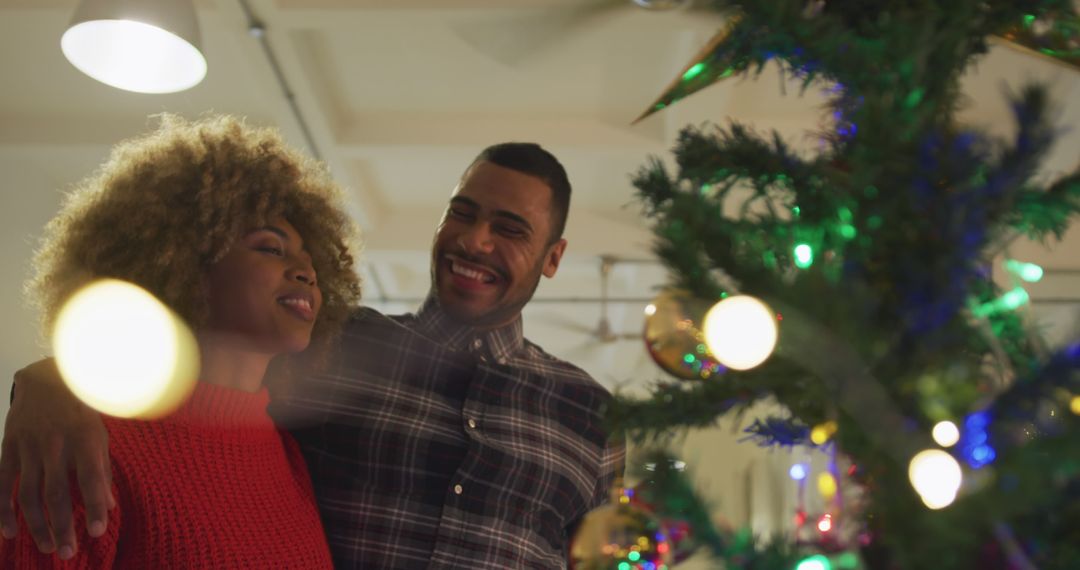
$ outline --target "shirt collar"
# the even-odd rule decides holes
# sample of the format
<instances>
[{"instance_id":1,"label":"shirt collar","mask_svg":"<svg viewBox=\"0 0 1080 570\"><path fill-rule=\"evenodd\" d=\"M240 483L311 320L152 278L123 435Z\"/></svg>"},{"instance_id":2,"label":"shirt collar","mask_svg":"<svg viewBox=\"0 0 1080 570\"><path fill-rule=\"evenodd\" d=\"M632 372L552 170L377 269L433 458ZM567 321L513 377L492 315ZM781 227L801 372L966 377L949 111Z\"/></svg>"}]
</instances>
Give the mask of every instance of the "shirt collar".
<instances>
[{"instance_id":1,"label":"shirt collar","mask_svg":"<svg viewBox=\"0 0 1080 570\"><path fill-rule=\"evenodd\" d=\"M455 350L475 352L489 356L499 362L503 362L524 347L523 322L520 313L511 323L495 329L483 330L460 323L445 312L439 304L436 295L433 293L428 296L416 314L418 327L427 336Z\"/></svg>"}]
</instances>

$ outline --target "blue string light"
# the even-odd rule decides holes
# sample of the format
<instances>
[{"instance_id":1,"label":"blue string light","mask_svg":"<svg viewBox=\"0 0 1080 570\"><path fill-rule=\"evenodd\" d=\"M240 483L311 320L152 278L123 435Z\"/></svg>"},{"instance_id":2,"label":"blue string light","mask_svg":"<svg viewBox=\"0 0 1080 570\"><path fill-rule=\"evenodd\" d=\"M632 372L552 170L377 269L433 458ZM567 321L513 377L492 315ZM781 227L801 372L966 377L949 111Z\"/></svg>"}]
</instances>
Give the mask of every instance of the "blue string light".
<instances>
[{"instance_id":1,"label":"blue string light","mask_svg":"<svg viewBox=\"0 0 1080 570\"><path fill-rule=\"evenodd\" d=\"M961 437L957 449L963 460L974 469L979 469L993 462L996 458L996 452L989 442L988 429L990 422L990 414L984 410L967 415L964 421Z\"/></svg>"}]
</instances>

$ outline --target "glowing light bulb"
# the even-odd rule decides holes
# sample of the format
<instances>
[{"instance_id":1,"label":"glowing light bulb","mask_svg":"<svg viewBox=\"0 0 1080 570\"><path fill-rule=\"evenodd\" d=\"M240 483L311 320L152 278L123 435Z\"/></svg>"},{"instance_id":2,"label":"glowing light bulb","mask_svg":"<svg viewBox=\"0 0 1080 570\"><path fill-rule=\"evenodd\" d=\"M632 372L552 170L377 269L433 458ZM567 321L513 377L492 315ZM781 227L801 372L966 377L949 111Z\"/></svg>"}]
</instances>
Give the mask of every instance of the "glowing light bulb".
<instances>
[{"instance_id":1,"label":"glowing light bulb","mask_svg":"<svg viewBox=\"0 0 1080 570\"><path fill-rule=\"evenodd\" d=\"M1015 310L1027 303L1030 299L1029 295L1023 287L1018 286L993 300L974 307L973 314L977 317L983 317L1002 312Z\"/></svg>"},{"instance_id":2,"label":"glowing light bulb","mask_svg":"<svg viewBox=\"0 0 1080 570\"><path fill-rule=\"evenodd\" d=\"M817 445L823 445L834 435L837 430L837 423L831 420L815 426L811 431L810 438L813 443Z\"/></svg>"},{"instance_id":3,"label":"glowing light bulb","mask_svg":"<svg viewBox=\"0 0 1080 570\"><path fill-rule=\"evenodd\" d=\"M941 421L934 426L932 430L932 436L935 442L944 447L950 447L954 445L959 441L960 433L956 424L950 421Z\"/></svg>"},{"instance_id":4,"label":"glowing light bulb","mask_svg":"<svg viewBox=\"0 0 1080 570\"><path fill-rule=\"evenodd\" d=\"M819 474L817 482L819 493L827 500L831 500L836 494L838 489L836 479L831 473L826 472Z\"/></svg>"},{"instance_id":5,"label":"glowing light bulb","mask_svg":"<svg viewBox=\"0 0 1080 570\"><path fill-rule=\"evenodd\" d=\"M67 30L61 38L61 49L65 56L77 69L99 81L117 88L140 93L172 93L190 88L201 82L207 71L206 60L196 47L187 40L167 30L141 22L120 19L116 20L95 20L78 23Z\"/></svg>"},{"instance_id":6,"label":"glowing light bulb","mask_svg":"<svg viewBox=\"0 0 1080 570\"><path fill-rule=\"evenodd\" d=\"M112 416L151 418L170 413L189 394L198 375L199 365L198 349L194 337L183 322L148 292L132 284L116 280L102 280L85 287L70 298L58 314L53 336L53 346L61 376L73 393L90 407Z\"/></svg>"},{"instance_id":7,"label":"glowing light bulb","mask_svg":"<svg viewBox=\"0 0 1080 570\"><path fill-rule=\"evenodd\" d=\"M688 81L701 74L705 70L707 66L704 62L699 62L694 65L687 70L682 77L683 81Z\"/></svg>"},{"instance_id":8,"label":"glowing light bulb","mask_svg":"<svg viewBox=\"0 0 1080 570\"><path fill-rule=\"evenodd\" d=\"M789 470L789 475L793 480L800 481L804 480L807 477L808 473L807 469L805 465L800 463L795 463Z\"/></svg>"},{"instance_id":9,"label":"glowing light bulb","mask_svg":"<svg viewBox=\"0 0 1080 570\"><path fill-rule=\"evenodd\" d=\"M832 518L830 514L825 514L818 520L817 527L820 532L825 533L830 532L833 528L833 523Z\"/></svg>"},{"instance_id":10,"label":"glowing light bulb","mask_svg":"<svg viewBox=\"0 0 1080 570\"><path fill-rule=\"evenodd\" d=\"M764 362L772 354L778 339L778 329L774 313L769 307L755 298L745 295L735 295L722 300L709 310L704 320L704 332L707 346L714 357L723 365L736 370L747 370Z\"/></svg>"},{"instance_id":11,"label":"glowing light bulb","mask_svg":"<svg viewBox=\"0 0 1080 570\"><path fill-rule=\"evenodd\" d=\"M853 552L845 552L837 556L835 560L837 567L844 569L855 569L860 567L860 561L858 556Z\"/></svg>"},{"instance_id":12,"label":"glowing light bulb","mask_svg":"<svg viewBox=\"0 0 1080 570\"><path fill-rule=\"evenodd\" d=\"M796 570L832 570L832 565L828 558L822 555L814 555L800 561L796 567Z\"/></svg>"},{"instance_id":13,"label":"glowing light bulb","mask_svg":"<svg viewBox=\"0 0 1080 570\"><path fill-rule=\"evenodd\" d=\"M1073 396L1070 401L1070 410L1073 414L1080 415L1080 395L1076 396Z\"/></svg>"},{"instance_id":14,"label":"glowing light bulb","mask_svg":"<svg viewBox=\"0 0 1080 570\"><path fill-rule=\"evenodd\" d=\"M1026 290L1018 287L1004 294L1001 298L1003 307L1008 310L1014 310L1028 302L1029 296Z\"/></svg>"},{"instance_id":15,"label":"glowing light bulb","mask_svg":"<svg viewBox=\"0 0 1080 570\"><path fill-rule=\"evenodd\" d=\"M1022 262L1015 260L1007 260L1004 265L1007 270L1023 280L1029 282L1038 282L1043 278L1044 270L1038 264Z\"/></svg>"},{"instance_id":16,"label":"glowing light bulb","mask_svg":"<svg viewBox=\"0 0 1080 570\"><path fill-rule=\"evenodd\" d=\"M935 449L922 451L914 456L909 465L909 479L927 507L937 510L946 507L954 501L963 479L962 471L958 462L947 452Z\"/></svg>"},{"instance_id":17,"label":"glowing light bulb","mask_svg":"<svg viewBox=\"0 0 1080 570\"><path fill-rule=\"evenodd\" d=\"M814 258L813 254L813 250L809 244L801 243L796 245L793 251L795 264L798 267L804 269L811 266Z\"/></svg>"}]
</instances>

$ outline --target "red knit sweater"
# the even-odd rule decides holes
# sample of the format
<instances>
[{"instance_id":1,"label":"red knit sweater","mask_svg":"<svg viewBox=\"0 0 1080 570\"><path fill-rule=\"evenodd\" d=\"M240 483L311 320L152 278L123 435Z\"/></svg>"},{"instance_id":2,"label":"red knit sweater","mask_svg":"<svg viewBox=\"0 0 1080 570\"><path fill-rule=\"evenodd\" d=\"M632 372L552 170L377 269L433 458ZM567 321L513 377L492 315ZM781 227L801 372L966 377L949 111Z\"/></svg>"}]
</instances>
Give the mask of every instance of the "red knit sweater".
<instances>
[{"instance_id":1,"label":"red knit sweater","mask_svg":"<svg viewBox=\"0 0 1080 570\"><path fill-rule=\"evenodd\" d=\"M265 389L252 394L199 382L190 400L171 416L154 422L106 418L117 507L111 512L106 535L92 540L86 533L83 507L77 503L75 517L80 550L72 561L62 562L54 555L39 554L21 518L19 538L9 541L0 539L0 565L4 568L193 568L332 568L332 564L304 461L293 438L277 430L266 412L268 397Z\"/></svg>"}]
</instances>

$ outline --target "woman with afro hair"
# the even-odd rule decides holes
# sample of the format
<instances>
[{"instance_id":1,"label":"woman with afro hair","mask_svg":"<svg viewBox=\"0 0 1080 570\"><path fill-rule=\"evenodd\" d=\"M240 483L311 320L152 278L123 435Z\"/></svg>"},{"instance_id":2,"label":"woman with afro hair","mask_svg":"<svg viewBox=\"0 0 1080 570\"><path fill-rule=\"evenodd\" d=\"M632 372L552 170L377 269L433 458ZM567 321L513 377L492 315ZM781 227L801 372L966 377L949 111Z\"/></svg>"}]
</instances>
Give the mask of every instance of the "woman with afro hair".
<instances>
[{"instance_id":1,"label":"woman with afro hair","mask_svg":"<svg viewBox=\"0 0 1080 570\"><path fill-rule=\"evenodd\" d=\"M57 555L40 553L26 528L41 532L46 521L20 519L18 537L0 543L0 566L22 568L330 568L330 558L304 461L292 437L276 429L266 410L269 399L265 382L270 372L295 366L317 366L332 345L333 337L359 299L359 284L350 250L356 229L340 205L342 194L323 166L288 148L274 130L249 127L237 119L221 115L192 122L165 114L155 132L118 144L105 164L70 193L58 214L48 225L26 291L41 310L44 329L49 331L64 300L93 280L106 277L127 280L149 291L187 321L194 332L201 353L201 372L191 397L170 415L150 421L104 417L109 443L113 501L106 530L75 526L77 550L66 545ZM19 489L19 500L36 500L37 489ZM75 520L81 520L86 507L76 500Z\"/></svg>"}]
</instances>

